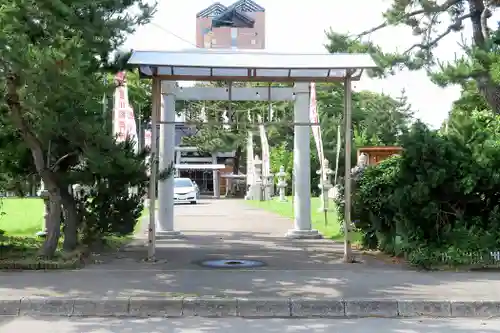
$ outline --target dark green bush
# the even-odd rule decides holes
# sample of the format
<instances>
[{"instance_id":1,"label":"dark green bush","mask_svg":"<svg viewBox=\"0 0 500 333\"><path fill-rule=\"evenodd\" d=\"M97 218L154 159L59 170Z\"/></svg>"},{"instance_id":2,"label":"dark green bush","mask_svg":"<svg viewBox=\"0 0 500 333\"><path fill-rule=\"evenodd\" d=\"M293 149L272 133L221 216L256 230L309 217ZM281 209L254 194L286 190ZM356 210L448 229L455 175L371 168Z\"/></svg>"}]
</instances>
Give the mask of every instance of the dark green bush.
<instances>
[{"instance_id":1,"label":"dark green bush","mask_svg":"<svg viewBox=\"0 0 500 333\"><path fill-rule=\"evenodd\" d=\"M463 123L445 134L430 130L420 122L413 126L410 132L402 137L404 151L400 157L394 157L366 169L357 183L353 198L353 220L357 220L356 227L362 231L364 245L369 248L377 247L386 252L397 255L405 255L411 263L421 266L443 263L453 265L487 262L491 261L490 252L500 249L500 133L490 118L499 123L495 116L477 112L469 123Z\"/></svg>"},{"instance_id":2,"label":"dark green bush","mask_svg":"<svg viewBox=\"0 0 500 333\"><path fill-rule=\"evenodd\" d=\"M111 148L109 156L96 156L96 160L89 160L79 174L79 179L86 181L81 185L86 185L77 195L77 201L82 220L82 229L84 242L92 242L109 235L124 236L133 233L135 226L141 215L143 208L143 200L147 190L148 182L145 159L147 151L138 154L134 153L132 142L126 141Z\"/></svg>"},{"instance_id":3,"label":"dark green bush","mask_svg":"<svg viewBox=\"0 0 500 333\"><path fill-rule=\"evenodd\" d=\"M373 167L366 168L357 184L353 197L353 220L356 221L356 227L363 231L363 246L372 249L379 247L379 241L391 244L396 235L396 230L394 222L395 218L394 214L396 210L391 199L392 194L397 185L399 170L400 157L396 156L388 159Z\"/></svg>"}]
</instances>

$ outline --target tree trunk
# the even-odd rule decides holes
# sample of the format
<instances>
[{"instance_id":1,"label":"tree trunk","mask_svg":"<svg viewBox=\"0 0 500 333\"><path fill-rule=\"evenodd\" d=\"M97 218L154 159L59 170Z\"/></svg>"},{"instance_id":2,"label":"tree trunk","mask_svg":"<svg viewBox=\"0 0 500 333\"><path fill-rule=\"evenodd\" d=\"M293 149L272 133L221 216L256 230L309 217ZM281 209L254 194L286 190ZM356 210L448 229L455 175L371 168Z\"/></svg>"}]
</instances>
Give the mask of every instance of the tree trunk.
<instances>
[{"instance_id":1,"label":"tree trunk","mask_svg":"<svg viewBox=\"0 0 500 333\"><path fill-rule=\"evenodd\" d=\"M42 256L49 258L53 257L57 249L60 236L61 216L61 205L58 196L53 194L49 193L48 213L47 226L47 232L45 240L40 252Z\"/></svg>"},{"instance_id":2,"label":"tree trunk","mask_svg":"<svg viewBox=\"0 0 500 333\"><path fill-rule=\"evenodd\" d=\"M80 220L78 213L76 204L74 199L66 188L61 188L60 191L61 195L61 199L62 205L64 209L65 220L63 248L66 251L73 251L77 247L78 243L78 227Z\"/></svg>"},{"instance_id":3,"label":"tree trunk","mask_svg":"<svg viewBox=\"0 0 500 333\"><path fill-rule=\"evenodd\" d=\"M484 78L475 79L479 90L489 105L496 114L500 114L500 85L494 83L490 77L482 77Z\"/></svg>"},{"instance_id":4,"label":"tree trunk","mask_svg":"<svg viewBox=\"0 0 500 333\"><path fill-rule=\"evenodd\" d=\"M33 175L28 178L28 180L30 197L34 197L36 194L36 187L35 183L36 179L34 175Z\"/></svg>"},{"instance_id":5,"label":"tree trunk","mask_svg":"<svg viewBox=\"0 0 500 333\"><path fill-rule=\"evenodd\" d=\"M242 153L242 149L241 145L238 145L238 146L235 153L233 167L233 174L239 174L240 162Z\"/></svg>"},{"instance_id":6,"label":"tree trunk","mask_svg":"<svg viewBox=\"0 0 500 333\"><path fill-rule=\"evenodd\" d=\"M488 34L487 21L483 15L487 9L483 0L468 0L469 8L470 12L474 14L471 17L473 41L476 46L488 52L492 52L489 47L487 42L489 38ZM494 82L491 76L488 72L491 66L487 64L485 71L475 78L479 91L496 114L500 114L500 85Z\"/></svg>"},{"instance_id":7,"label":"tree trunk","mask_svg":"<svg viewBox=\"0 0 500 333\"><path fill-rule=\"evenodd\" d=\"M49 194L51 205L50 213L49 234L45 241L44 248L46 249L43 251L46 256L52 256L57 248L57 245L60 234L60 223L61 201L59 189L57 185L57 179L55 174L46 164L42 143L34 133L29 124L24 117L26 111L21 104L18 90L22 86L19 76L15 73L9 72L6 78L6 101L9 108L11 119L18 129L23 139L31 151L36 169L44 183Z\"/></svg>"}]
</instances>

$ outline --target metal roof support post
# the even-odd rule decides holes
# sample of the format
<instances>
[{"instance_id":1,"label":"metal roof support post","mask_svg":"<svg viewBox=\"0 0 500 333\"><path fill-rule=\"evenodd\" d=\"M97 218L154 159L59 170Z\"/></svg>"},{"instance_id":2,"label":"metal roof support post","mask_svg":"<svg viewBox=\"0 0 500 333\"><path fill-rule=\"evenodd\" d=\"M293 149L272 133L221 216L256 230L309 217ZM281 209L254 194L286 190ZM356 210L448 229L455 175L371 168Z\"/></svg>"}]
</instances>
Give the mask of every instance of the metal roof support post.
<instances>
[{"instance_id":1,"label":"metal roof support post","mask_svg":"<svg viewBox=\"0 0 500 333\"><path fill-rule=\"evenodd\" d=\"M348 74L344 82L344 107L345 111L344 115L345 119L345 177L344 196L345 200L344 225L344 257L343 259L345 263L351 263L354 259L352 254L351 241L351 184L351 162L352 140L352 92L351 79Z\"/></svg>"},{"instance_id":2,"label":"metal roof support post","mask_svg":"<svg viewBox=\"0 0 500 333\"><path fill-rule=\"evenodd\" d=\"M149 201L149 213L148 236L148 261L155 261L156 239L156 188L157 182L156 178L157 170L157 120L162 96L161 95L161 81L158 77L153 77L152 82L152 106L151 119L152 127L151 131L152 135L151 143L150 160Z\"/></svg>"},{"instance_id":3,"label":"metal roof support post","mask_svg":"<svg viewBox=\"0 0 500 333\"><path fill-rule=\"evenodd\" d=\"M164 106L161 110L160 115L160 137L159 166L161 171L174 167L175 145L175 106L176 98L175 94L176 84L172 81L163 81L162 86L164 102ZM158 229L156 234L158 238L167 239L172 239L183 238L183 235L178 231L174 230L174 177L172 176L160 181L158 185L158 199L159 203L158 216Z\"/></svg>"},{"instance_id":4,"label":"metal roof support post","mask_svg":"<svg viewBox=\"0 0 500 333\"><path fill-rule=\"evenodd\" d=\"M288 231L285 237L296 239L317 239L323 236L316 230L312 229L311 218L311 199L310 166L310 146L309 103L310 84L307 82L296 82L294 90L295 94L294 117L294 137L293 160L293 166L295 177L294 219L294 229Z\"/></svg>"}]
</instances>

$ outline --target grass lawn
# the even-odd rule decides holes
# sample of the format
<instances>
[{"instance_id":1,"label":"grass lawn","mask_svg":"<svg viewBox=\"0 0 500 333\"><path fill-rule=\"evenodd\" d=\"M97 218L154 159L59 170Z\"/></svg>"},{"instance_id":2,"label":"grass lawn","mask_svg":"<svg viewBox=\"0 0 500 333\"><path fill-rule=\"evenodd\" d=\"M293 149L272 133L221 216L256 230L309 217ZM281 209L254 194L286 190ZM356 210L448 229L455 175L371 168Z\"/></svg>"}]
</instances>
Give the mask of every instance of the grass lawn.
<instances>
[{"instance_id":1,"label":"grass lawn","mask_svg":"<svg viewBox=\"0 0 500 333\"><path fill-rule=\"evenodd\" d=\"M4 230L8 236L34 236L36 232L41 231L44 218L44 204L42 199L38 198L2 198L0 202L0 211L2 215L0 217L0 229Z\"/></svg>"},{"instance_id":2,"label":"grass lawn","mask_svg":"<svg viewBox=\"0 0 500 333\"><path fill-rule=\"evenodd\" d=\"M22 270L69 269L80 268L89 262L93 262L93 252L100 253L106 251L114 251L130 241L133 236L121 237L105 237L105 244L100 244L95 247L78 247L75 251L69 252L63 252L60 247L52 258L45 258L40 256L40 248L44 242L43 238L36 237L35 234L42 229L42 225L44 220L44 203L42 199L38 198L0 198L0 229L6 232L0 236L0 270ZM136 224L135 233L141 230L140 223ZM147 214L148 210L144 209L143 216Z\"/></svg>"},{"instance_id":3,"label":"grass lawn","mask_svg":"<svg viewBox=\"0 0 500 333\"><path fill-rule=\"evenodd\" d=\"M336 212L332 211L328 212L327 217L327 223L325 224L324 212L319 212L320 204L320 198L316 197L311 199L311 214L312 228L317 230L322 233L324 237L334 240L343 240L344 237L341 232L340 228L341 226L337 218ZM251 205L275 213L281 216L293 219L293 204L292 197L288 197L288 202L283 203L279 202L277 198L269 201L245 201ZM352 236L353 237L352 242L355 243L359 242L360 236L358 233L354 232ZM329 204L334 205L331 201Z\"/></svg>"},{"instance_id":4,"label":"grass lawn","mask_svg":"<svg viewBox=\"0 0 500 333\"><path fill-rule=\"evenodd\" d=\"M45 212L43 200L39 198L16 198L2 198L0 201L0 229L5 231L7 236L34 236L37 232L41 231ZM148 216L149 212L147 208L145 208L141 216ZM137 224L136 231L138 231L141 220Z\"/></svg>"}]
</instances>

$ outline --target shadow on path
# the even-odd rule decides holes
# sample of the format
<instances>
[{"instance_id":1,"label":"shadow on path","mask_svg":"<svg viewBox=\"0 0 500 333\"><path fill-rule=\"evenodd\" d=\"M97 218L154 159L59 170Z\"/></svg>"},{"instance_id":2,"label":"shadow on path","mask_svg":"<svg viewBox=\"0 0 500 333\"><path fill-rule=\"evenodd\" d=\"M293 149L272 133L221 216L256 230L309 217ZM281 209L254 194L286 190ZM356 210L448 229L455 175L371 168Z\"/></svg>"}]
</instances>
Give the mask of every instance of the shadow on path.
<instances>
[{"instance_id":1,"label":"shadow on path","mask_svg":"<svg viewBox=\"0 0 500 333\"><path fill-rule=\"evenodd\" d=\"M176 229L181 230L187 237L182 240L157 240L157 263L147 263L142 260L146 257L146 248L135 246L113 255L102 256L101 264L92 265L82 270L71 271L23 272L0 272L0 295L5 298L35 295L46 296L86 296L90 297L117 296L180 296L185 295L235 297L241 296L280 297L311 297L455 300L500 300L500 274L490 272L459 273L449 272L416 272L375 260L368 256L360 256L362 263L354 264L342 264L342 245L328 240L287 240L282 236L292 225L291 221L257 209L252 209L235 200L208 201L206 205L196 206L176 207ZM248 259L265 261L267 266L248 270L220 270L201 267L194 262L205 259Z\"/></svg>"}]
</instances>

